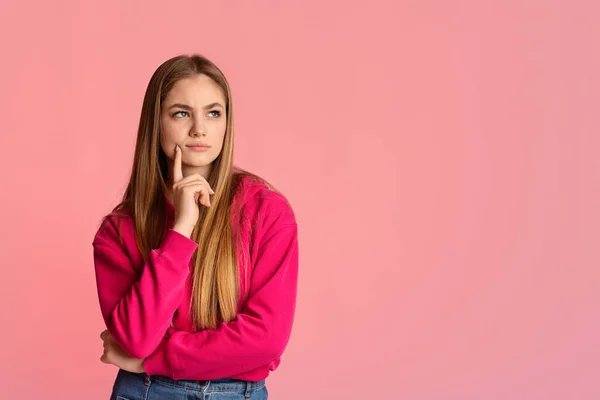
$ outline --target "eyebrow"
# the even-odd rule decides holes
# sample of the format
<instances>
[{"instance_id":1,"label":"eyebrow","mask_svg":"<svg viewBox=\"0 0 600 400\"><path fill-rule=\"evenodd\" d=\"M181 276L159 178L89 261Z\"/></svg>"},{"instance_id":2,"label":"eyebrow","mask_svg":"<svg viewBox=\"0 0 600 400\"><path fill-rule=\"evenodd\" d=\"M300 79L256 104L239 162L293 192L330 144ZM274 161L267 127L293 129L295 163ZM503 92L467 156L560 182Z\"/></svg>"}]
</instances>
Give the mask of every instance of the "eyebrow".
<instances>
[{"instance_id":1,"label":"eyebrow","mask_svg":"<svg viewBox=\"0 0 600 400\"><path fill-rule=\"evenodd\" d=\"M193 110L192 107L186 104L178 103L171 105L168 109L176 108L180 108L191 111ZM212 103L207 105L202 108L207 109L209 109L214 107L218 107L225 108L218 102L214 102Z\"/></svg>"}]
</instances>

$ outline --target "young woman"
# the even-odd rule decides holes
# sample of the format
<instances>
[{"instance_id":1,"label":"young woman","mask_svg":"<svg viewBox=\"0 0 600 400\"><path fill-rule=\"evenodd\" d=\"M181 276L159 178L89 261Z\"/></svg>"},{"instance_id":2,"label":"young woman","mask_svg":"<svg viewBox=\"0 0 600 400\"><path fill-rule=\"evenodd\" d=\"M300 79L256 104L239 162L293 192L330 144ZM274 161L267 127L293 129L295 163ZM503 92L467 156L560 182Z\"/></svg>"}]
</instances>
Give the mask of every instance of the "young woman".
<instances>
[{"instance_id":1,"label":"young woman","mask_svg":"<svg viewBox=\"0 0 600 400\"><path fill-rule=\"evenodd\" d=\"M228 82L220 70L209 60L199 55L174 57L161 64L151 78L144 97L131 176L122 201L102 222L93 240L95 271L100 307L107 329L100 335L105 345L101 361L119 367L110 399L185 399L190 398L267 399L266 378L278 365L290 337L296 302L298 271L298 241L295 215L286 198L261 178L233 165L234 136L232 99Z\"/></svg>"}]
</instances>

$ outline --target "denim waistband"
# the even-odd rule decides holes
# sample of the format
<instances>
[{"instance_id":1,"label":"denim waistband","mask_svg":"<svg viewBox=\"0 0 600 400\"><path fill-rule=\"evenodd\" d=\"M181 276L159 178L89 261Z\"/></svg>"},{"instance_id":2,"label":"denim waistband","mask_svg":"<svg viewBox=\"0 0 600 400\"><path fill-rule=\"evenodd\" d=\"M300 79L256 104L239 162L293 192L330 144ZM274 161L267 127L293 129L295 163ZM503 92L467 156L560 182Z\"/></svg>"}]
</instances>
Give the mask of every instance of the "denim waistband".
<instances>
[{"instance_id":1,"label":"denim waistband","mask_svg":"<svg viewBox=\"0 0 600 400\"><path fill-rule=\"evenodd\" d=\"M147 382L155 382L157 381L172 386L206 392L223 392L221 391L241 392L255 390L262 388L265 384L265 379L256 382L250 381L232 379L228 378L224 379L204 380L174 380L168 377L157 375L148 375L144 374Z\"/></svg>"}]
</instances>

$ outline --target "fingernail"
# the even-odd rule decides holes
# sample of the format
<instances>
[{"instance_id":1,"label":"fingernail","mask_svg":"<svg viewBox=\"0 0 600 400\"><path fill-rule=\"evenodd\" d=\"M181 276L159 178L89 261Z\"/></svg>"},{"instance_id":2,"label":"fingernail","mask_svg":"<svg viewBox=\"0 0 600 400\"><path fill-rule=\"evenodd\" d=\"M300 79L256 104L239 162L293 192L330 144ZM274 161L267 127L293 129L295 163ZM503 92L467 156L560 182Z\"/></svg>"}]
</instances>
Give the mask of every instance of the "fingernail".
<instances>
[{"instance_id":1,"label":"fingernail","mask_svg":"<svg viewBox=\"0 0 600 400\"><path fill-rule=\"evenodd\" d=\"M179 151L179 147L177 144L175 150L177 152Z\"/></svg>"}]
</instances>

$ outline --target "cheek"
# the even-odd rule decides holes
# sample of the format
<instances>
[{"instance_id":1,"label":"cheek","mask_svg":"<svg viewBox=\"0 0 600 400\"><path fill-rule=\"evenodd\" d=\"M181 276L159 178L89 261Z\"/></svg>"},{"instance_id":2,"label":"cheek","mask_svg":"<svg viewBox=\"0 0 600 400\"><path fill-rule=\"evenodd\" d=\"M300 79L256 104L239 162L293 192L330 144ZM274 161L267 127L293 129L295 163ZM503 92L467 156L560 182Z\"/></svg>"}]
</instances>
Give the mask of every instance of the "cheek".
<instances>
[{"instance_id":1,"label":"cheek","mask_svg":"<svg viewBox=\"0 0 600 400\"><path fill-rule=\"evenodd\" d=\"M225 134L221 134L218 139L215 147L219 154L221 152L224 146L224 144Z\"/></svg>"},{"instance_id":2,"label":"cheek","mask_svg":"<svg viewBox=\"0 0 600 400\"><path fill-rule=\"evenodd\" d=\"M223 124L223 125L219 127L218 135L220 146L223 143L226 135L226 123Z\"/></svg>"},{"instance_id":3,"label":"cheek","mask_svg":"<svg viewBox=\"0 0 600 400\"><path fill-rule=\"evenodd\" d=\"M168 149L169 145L169 143L165 136L161 133L160 136L160 146L164 153L168 155L169 153Z\"/></svg>"},{"instance_id":4,"label":"cheek","mask_svg":"<svg viewBox=\"0 0 600 400\"><path fill-rule=\"evenodd\" d=\"M170 126L166 125L161 125L160 136L162 141L171 141L172 136L172 130Z\"/></svg>"},{"instance_id":5,"label":"cheek","mask_svg":"<svg viewBox=\"0 0 600 400\"><path fill-rule=\"evenodd\" d=\"M160 141L162 149L165 153L169 154L173 151L174 146L177 142L177 136L172 128L168 125L161 125L160 135Z\"/></svg>"}]
</instances>

